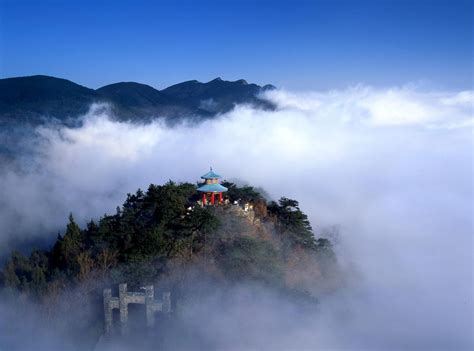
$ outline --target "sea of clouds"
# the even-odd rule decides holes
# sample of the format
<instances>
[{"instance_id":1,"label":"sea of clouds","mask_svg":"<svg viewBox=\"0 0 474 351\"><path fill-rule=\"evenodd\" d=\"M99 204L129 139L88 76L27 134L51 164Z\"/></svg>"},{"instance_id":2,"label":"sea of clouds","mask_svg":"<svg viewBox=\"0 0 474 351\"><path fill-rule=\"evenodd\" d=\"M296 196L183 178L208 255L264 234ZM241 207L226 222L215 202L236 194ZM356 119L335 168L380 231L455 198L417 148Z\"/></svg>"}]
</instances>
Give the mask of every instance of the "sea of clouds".
<instances>
[{"instance_id":1,"label":"sea of clouds","mask_svg":"<svg viewBox=\"0 0 474 351\"><path fill-rule=\"evenodd\" d=\"M129 192L169 180L195 182L211 166L226 178L264 188L273 199L285 196L299 200L302 210L308 214L317 234L326 226L336 225L341 229L334 239L340 263L350 274L348 287L321 303L321 310L305 328L295 319L296 330L280 336L281 344L299 349L334 348L383 350L388 349L469 349L473 347L473 115L474 91L454 92L432 91L409 85L386 89L357 86L342 90L303 93L278 90L267 92L265 97L278 105L277 111L256 110L249 106L238 106L229 113L196 125L185 123L171 127L159 121L144 125L114 122L104 106L93 106L79 129L52 126L37 128L34 150L0 171L0 247L3 255L20 242L47 237L50 241L63 229L70 211L81 224L105 213L112 213ZM227 324L215 322L215 326L223 330L216 335L226 335ZM235 311L236 320L242 315ZM260 348L263 344L249 345Z\"/></svg>"}]
</instances>

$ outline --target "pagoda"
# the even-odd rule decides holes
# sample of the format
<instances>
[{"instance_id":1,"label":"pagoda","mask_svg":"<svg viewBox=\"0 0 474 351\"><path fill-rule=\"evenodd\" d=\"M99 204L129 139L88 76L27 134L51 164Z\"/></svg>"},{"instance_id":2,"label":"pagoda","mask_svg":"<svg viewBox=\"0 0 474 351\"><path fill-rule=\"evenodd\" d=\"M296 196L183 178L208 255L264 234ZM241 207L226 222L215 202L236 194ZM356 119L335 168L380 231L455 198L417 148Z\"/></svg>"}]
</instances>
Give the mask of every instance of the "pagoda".
<instances>
[{"instance_id":1,"label":"pagoda","mask_svg":"<svg viewBox=\"0 0 474 351\"><path fill-rule=\"evenodd\" d=\"M200 177L205 180L205 183L196 190L202 193L202 201L203 205L207 205L207 196L210 195L210 204L213 205L215 204L215 195L218 194L218 203L221 204L223 200L222 193L228 191L228 189L220 184L219 185L219 181L222 177L218 174L213 171L211 167L209 172Z\"/></svg>"}]
</instances>

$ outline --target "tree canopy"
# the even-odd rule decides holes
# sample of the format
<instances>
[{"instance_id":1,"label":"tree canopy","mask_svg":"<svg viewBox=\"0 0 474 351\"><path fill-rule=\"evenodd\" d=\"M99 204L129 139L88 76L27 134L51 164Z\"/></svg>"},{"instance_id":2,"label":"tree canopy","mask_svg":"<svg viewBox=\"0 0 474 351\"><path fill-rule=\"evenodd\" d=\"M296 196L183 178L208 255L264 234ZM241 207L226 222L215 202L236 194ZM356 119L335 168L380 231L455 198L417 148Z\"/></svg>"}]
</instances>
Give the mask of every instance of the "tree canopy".
<instances>
[{"instance_id":1,"label":"tree canopy","mask_svg":"<svg viewBox=\"0 0 474 351\"><path fill-rule=\"evenodd\" d=\"M113 215L105 215L97 221L92 220L81 230L71 213L64 235L59 235L51 250L34 250L29 257L14 251L0 274L0 285L39 297L53 284L60 285L75 284L97 276L117 283L122 281L142 283L155 281L165 272L170 261L177 258L191 259L200 255L207 245L213 247L208 250L226 278L232 281L250 279L268 283L281 283L287 250L282 251L279 243L256 237L242 236L241 232L231 233L226 238L214 235L221 224L219 212L210 207L195 206L198 196L195 185L188 183L178 184L171 181L162 185L150 185L146 191L138 190L133 194L128 194L124 202ZM249 186L239 187L233 183L225 182L230 191L226 195L232 201L252 202L263 208L255 213L263 221L269 220L274 224L279 240L291 249L296 246L318 253L325 257L334 258L331 243L325 239L315 239L307 215L300 210L298 201L286 198L268 204L257 190ZM236 227L226 228L227 232L240 230ZM232 218L225 223L235 223Z\"/></svg>"}]
</instances>

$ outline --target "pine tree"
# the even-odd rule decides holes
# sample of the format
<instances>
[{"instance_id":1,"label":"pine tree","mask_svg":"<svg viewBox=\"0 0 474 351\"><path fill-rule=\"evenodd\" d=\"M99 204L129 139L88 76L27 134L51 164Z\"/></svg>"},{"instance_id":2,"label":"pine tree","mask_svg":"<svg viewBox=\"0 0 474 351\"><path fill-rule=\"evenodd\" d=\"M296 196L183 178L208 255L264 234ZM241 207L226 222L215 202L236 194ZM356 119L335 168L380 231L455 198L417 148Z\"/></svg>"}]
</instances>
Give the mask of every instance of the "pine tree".
<instances>
[{"instance_id":1,"label":"pine tree","mask_svg":"<svg viewBox=\"0 0 474 351\"><path fill-rule=\"evenodd\" d=\"M53 249L53 264L65 272L69 275L73 275L79 272L79 265L77 259L77 257L81 251L82 244L81 240L82 238L80 229L74 219L71 213L69 217L69 222L67 226L66 231L63 237L59 237Z\"/></svg>"}]
</instances>

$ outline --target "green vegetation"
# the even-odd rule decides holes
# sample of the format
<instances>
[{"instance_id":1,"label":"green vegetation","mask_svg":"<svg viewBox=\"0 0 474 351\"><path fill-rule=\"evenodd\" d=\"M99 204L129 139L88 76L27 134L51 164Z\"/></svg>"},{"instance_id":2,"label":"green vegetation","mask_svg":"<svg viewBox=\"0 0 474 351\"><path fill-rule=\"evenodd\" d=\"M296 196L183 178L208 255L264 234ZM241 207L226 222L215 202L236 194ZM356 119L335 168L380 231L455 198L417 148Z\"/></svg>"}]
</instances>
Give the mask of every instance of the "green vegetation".
<instances>
[{"instance_id":1,"label":"green vegetation","mask_svg":"<svg viewBox=\"0 0 474 351\"><path fill-rule=\"evenodd\" d=\"M283 278L283 268L278 253L272 244L268 242L249 237L239 237L232 241L219 243L218 252L218 261L226 273L228 278L234 281L256 281L269 284L282 284Z\"/></svg>"},{"instance_id":2,"label":"green vegetation","mask_svg":"<svg viewBox=\"0 0 474 351\"><path fill-rule=\"evenodd\" d=\"M41 313L41 323L71 340L78 350L92 349L103 332L102 289L106 287L116 288L119 283L126 282L131 290L138 291L143 284L153 283L158 291L171 290L173 310L179 311L180 302L192 301L198 304L211 294L228 293L240 286L261 288L288 299L304 311L316 308L318 292L331 285L337 272L333 250L328 240L314 238L308 218L300 209L297 201L284 198L268 204L257 190L249 186L239 187L231 183L223 183L230 189L226 195L230 201L252 202L254 211L249 213L239 206L231 205L202 207L194 205L200 197L194 184L177 184L170 181L163 185L150 185L146 192L139 190L133 194L128 194L124 204L112 215L107 215L80 228L71 214L63 235L59 235L51 250L35 250L27 257L15 251L0 273L0 294L20 311L33 307ZM157 329L165 328L169 321L178 331L186 328L186 322L181 320L178 312Z\"/></svg>"},{"instance_id":3,"label":"green vegetation","mask_svg":"<svg viewBox=\"0 0 474 351\"><path fill-rule=\"evenodd\" d=\"M71 214L64 235L59 235L52 249L48 251L34 250L29 257L14 251L0 274L0 286L15 291L19 291L32 297L40 298L69 286L76 286L83 282L98 279L110 285L125 281L132 285L154 282L163 276L169 276L172 263L178 261L189 267L198 260L207 262L204 266L213 268L214 275L229 282L252 281L281 287L285 285L285 267L296 249L307 254L320 257L328 262L335 262L334 255L330 242L325 239L315 239L308 218L300 209L297 201L285 198L267 205L260 193L250 186L240 187L228 182L223 183L230 189L226 195L232 201L240 199L243 203L249 201L255 204L255 214L266 226L256 227L223 208L193 206L198 196L195 185L187 183L177 184L170 181L163 185L151 185L146 192L139 190L134 194L128 194L124 204L112 215L106 215L97 222L91 220L84 229L80 228ZM266 237L256 233L267 230L268 224L272 228Z\"/></svg>"},{"instance_id":4,"label":"green vegetation","mask_svg":"<svg viewBox=\"0 0 474 351\"><path fill-rule=\"evenodd\" d=\"M316 242L313 234L311 225L306 214L300 210L298 201L282 197L278 203L272 201L268 207L268 211L275 216L278 220L277 224L280 230L283 234L288 236L287 240L293 244L299 244L311 248L316 248Z\"/></svg>"},{"instance_id":5,"label":"green vegetation","mask_svg":"<svg viewBox=\"0 0 474 351\"><path fill-rule=\"evenodd\" d=\"M250 186L245 186L239 187L235 184L227 181L222 182L223 186L228 188L228 192L226 194L230 201L234 202L235 201L240 201L244 203L247 202L256 202L263 199L262 195L254 188Z\"/></svg>"}]
</instances>

